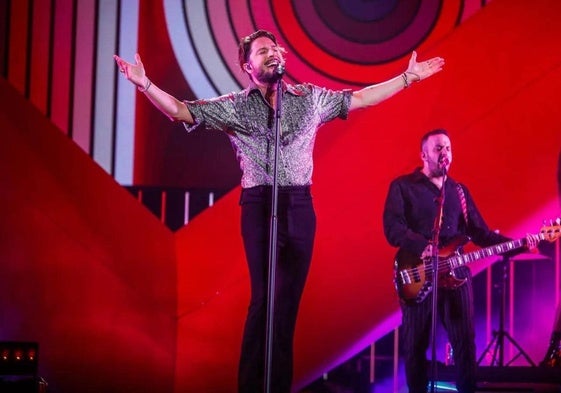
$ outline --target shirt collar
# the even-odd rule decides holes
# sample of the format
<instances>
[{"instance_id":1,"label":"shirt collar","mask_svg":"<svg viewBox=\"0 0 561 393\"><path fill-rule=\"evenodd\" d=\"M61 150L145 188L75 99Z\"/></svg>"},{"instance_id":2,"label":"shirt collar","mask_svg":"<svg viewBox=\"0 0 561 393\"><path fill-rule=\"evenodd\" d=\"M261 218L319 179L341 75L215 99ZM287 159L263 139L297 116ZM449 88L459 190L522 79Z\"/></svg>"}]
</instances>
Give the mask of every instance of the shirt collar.
<instances>
[{"instance_id":1,"label":"shirt collar","mask_svg":"<svg viewBox=\"0 0 561 393\"><path fill-rule=\"evenodd\" d=\"M429 179L422 171L422 167L418 167L414 170L413 175L413 180L416 182L427 182L432 184L432 183ZM446 184L453 184L455 185L456 183L449 175L446 180Z\"/></svg>"},{"instance_id":2,"label":"shirt collar","mask_svg":"<svg viewBox=\"0 0 561 393\"><path fill-rule=\"evenodd\" d=\"M283 81L281 81L281 85L283 92L289 93L295 96L303 96L306 94L303 90L296 87ZM246 96L246 97L254 91L258 91L259 93L259 89L258 86L252 81L254 80L250 80L248 87L245 89L243 91Z\"/></svg>"}]
</instances>

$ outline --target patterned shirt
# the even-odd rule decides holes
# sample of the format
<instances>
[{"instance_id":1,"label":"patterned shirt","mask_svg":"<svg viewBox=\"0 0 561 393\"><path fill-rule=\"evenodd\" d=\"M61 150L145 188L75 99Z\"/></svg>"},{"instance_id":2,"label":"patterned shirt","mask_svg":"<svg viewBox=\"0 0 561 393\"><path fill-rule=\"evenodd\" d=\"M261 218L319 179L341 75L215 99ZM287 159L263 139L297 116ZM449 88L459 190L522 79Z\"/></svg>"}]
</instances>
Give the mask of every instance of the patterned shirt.
<instances>
[{"instance_id":1,"label":"patterned shirt","mask_svg":"<svg viewBox=\"0 0 561 393\"><path fill-rule=\"evenodd\" d=\"M226 131L236 153L242 173L241 186L245 188L272 184L274 157L274 110L267 102L257 87L253 84L244 90L214 98L185 102L195 122L193 125L184 124L188 132L202 125L205 129ZM322 124L339 117L343 119L347 118L352 94L350 90L333 91L310 84L291 85L283 83L282 105L280 122L281 126L278 161L278 186L295 186L310 185L313 171L313 149L317 131Z\"/></svg>"}]
</instances>

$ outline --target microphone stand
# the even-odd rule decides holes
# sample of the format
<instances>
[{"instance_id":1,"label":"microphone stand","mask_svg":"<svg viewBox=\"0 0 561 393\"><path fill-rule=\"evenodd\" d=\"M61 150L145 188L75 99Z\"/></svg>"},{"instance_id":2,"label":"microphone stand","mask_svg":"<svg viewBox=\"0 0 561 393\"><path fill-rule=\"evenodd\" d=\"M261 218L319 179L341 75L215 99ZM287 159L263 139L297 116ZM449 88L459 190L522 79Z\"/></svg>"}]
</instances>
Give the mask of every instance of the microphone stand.
<instances>
[{"instance_id":1,"label":"microphone stand","mask_svg":"<svg viewBox=\"0 0 561 393\"><path fill-rule=\"evenodd\" d=\"M431 370L431 387L430 392L435 393L435 383L437 379L436 331L438 303L438 283L439 247L439 239L443 216L443 211L445 199L445 190L447 175L446 164L444 163L441 168L443 172L443 180L440 192L440 196L435 200L438 204L438 208L433 227L432 236L432 253L431 257L432 269L432 301L431 336Z\"/></svg>"},{"instance_id":2,"label":"microphone stand","mask_svg":"<svg viewBox=\"0 0 561 393\"><path fill-rule=\"evenodd\" d=\"M274 316L275 290L276 283L277 247L277 238L278 218L277 214L278 206L278 161L280 141L280 123L282 104L282 77L285 71L284 65L279 63L275 71L277 78L276 83L277 85L275 95L276 95L274 111L274 151L271 207L270 222L269 245L268 274L268 292L267 303L265 367L265 393L270 393L271 389L272 359L273 346Z\"/></svg>"}]
</instances>

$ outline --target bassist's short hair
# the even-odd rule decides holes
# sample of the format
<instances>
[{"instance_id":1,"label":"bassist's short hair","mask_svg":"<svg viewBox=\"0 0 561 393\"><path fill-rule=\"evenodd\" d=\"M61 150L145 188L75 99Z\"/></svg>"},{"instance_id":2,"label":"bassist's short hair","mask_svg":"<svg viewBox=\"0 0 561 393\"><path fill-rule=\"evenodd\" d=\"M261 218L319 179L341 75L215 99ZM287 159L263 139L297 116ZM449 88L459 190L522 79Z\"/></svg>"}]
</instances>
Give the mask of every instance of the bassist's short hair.
<instances>
[{"instance_id":1,"label":"bassist's short hair","mask_svg":"<svg viewBox=\"0 0 561 393\"><path fill-rule=\"evenodd\" d=\"M420 146L420 150L423 151L423 148L429 137L433 136L434 135L446 135L448 138L449 136L448 132L444 129L435 129L426 133L422 136Z\"/></svg>"}]
</instances>

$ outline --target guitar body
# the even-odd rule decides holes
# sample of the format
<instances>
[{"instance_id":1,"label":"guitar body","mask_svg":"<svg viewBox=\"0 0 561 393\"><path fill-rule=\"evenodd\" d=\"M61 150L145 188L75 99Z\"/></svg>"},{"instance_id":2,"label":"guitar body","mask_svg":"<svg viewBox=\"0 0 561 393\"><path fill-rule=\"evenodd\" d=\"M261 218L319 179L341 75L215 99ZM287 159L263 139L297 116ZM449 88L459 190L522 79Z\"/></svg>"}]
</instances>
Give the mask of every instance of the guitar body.
<instances>
[{"instance_id":1,"label":"guitar body","mask_svg":"<svg viewBox=\"0 0 561 393\"><path fill-rule=\"evenodd\" d=\"M419 303L425 299L432 290L433 282L432 278L433 273L431 260L424 260L403 249L399 249L396 255L394 264L395 272L394 282L398 293L401 299L407 303ZM457 254L463 245L467 242L467 238L463 237L457 239L439 250L439 264L437 284L439 288L450 289L456 288L463 284L466 280L455 277L454 272L447 262L450 257Z\"/></svg>"}]
</instances>

